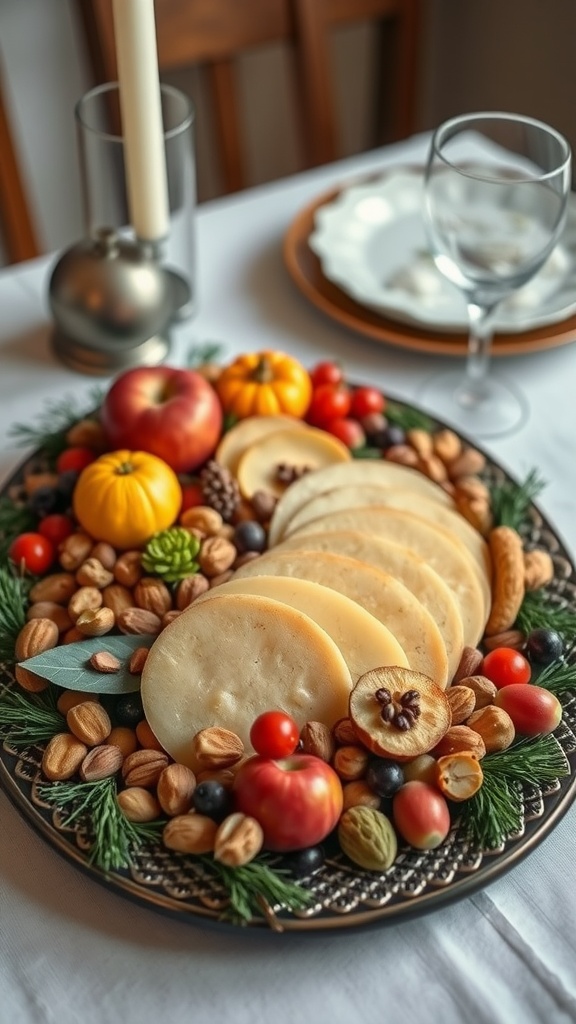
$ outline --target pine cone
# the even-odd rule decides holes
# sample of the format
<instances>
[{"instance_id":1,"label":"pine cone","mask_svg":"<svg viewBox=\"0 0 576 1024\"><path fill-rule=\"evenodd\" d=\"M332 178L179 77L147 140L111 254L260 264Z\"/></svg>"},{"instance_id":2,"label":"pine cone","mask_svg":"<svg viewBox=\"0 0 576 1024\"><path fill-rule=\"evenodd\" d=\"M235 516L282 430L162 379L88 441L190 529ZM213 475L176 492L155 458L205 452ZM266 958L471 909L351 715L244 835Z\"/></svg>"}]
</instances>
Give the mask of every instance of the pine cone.
<instances>
[{"instance_id":1,"label":"pine cone","mask_svg":"<svg viewBox=\"0 0 576 1024\"><path fill-rule=\"evenodd\" d=\"M237 482L229 470L215 460L210 460L200 472L200 481L205 503L219 512L226 523L231 521L240 502L240 494Z\"/></svg>"}]
</instances>

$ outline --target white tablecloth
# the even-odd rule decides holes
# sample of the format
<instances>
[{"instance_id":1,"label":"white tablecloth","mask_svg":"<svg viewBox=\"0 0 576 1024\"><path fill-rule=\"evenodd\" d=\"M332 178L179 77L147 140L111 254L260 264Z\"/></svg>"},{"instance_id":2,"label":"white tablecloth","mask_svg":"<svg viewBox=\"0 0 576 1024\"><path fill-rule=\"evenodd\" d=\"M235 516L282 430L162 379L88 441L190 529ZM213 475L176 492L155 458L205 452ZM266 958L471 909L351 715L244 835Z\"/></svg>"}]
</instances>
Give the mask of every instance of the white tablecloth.
<instances>
[{"instance_id":1,"label":"white tablecloth","mask_svg":"<svg viewBox=\"0 0 576 1024\"><path fill-rule=\"evenodd\" d=\"M288 1024L294 1020L339 1024L413 1024L533 1024L576 1020L576 887L574 883L576 812L572 808L545 841L525 860L483 892L423 917L357 932L282 935L216 928L166 917L120 897L87 877L45 844L0 793L0 1024L154 1024L158 1021L248 1024ZM329 321L298 293L284 269L280 247L284 232L299 209L333 184L389 163L422 159L425 140L419 139L204 206L198 212L199 310L196 319L180 328L171 361L181 363L191 343L221 341L227 355L264 346L284 348L310 364L329 355L342 361L351 380L377 382L384 390L410 400L440 360L368 341ZM576 401L576 346L498 361L496 371L511 375L526 393L532 413L521 433L483 446L519 479L535 465L549 483L539 503L574 555L576 551ZM7 433L11 424L36 417L49 401L66 395L87 396L94 382L59 366L50 351L46 288L51 260L45 259L0 274L0 478L4 478L23 456Z\"/></svg>"}]
</instances>

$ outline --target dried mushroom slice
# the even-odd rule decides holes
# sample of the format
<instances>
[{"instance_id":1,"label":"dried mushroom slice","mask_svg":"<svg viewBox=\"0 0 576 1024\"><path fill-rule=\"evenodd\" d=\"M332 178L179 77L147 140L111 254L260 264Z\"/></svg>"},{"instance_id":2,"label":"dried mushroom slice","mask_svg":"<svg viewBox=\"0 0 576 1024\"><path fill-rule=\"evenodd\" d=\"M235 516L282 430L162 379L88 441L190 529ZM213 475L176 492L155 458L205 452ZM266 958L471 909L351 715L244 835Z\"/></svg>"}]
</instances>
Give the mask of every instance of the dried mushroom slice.
<instances>
[{"instance_id":1,"label":"dried mushroom slice","mask_svg":"<svg viewBox=\"0 0 576 1024\"><path fill-rule=\"evenodd\" d=\"M374 668L362 675L351 692L349 704L349 715L359 740L374 754L401 762L410 760L431 750L447 732L451 723L451 709L446 694L427 675L397 666Z\"/></svg>"}]
</instances>

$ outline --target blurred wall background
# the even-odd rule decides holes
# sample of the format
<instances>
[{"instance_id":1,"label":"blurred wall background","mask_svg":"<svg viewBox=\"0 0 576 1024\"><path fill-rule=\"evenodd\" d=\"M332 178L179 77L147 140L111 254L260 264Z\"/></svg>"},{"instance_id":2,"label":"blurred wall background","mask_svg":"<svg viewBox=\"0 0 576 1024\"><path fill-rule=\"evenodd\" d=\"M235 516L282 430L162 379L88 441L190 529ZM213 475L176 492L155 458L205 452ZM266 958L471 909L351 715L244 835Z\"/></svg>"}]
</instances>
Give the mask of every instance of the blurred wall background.
<instances>
[{"instance_id":1,"label":"blurred wall background","mask_svg":"<svg viewBox=\"0 0 576 1024\"><path fill-rule=\"evenodd\" d=\"M418 129L428 129L447 116L467 110L493 108L516 110L547 120L568 136L576 152L576 1L570 0L424 0L425 26L422 41ZM57 250L83 237L73 106L91 82L72 0L0 0L0 50L16 134L44 250ZM301 167L290 89L290 60L280 47L254 52L242 60L239 73L247 110L245 126L252 185L288 174ZM335 33L332 50L341 114L342 156L370 147L370 104L374 84L375 38L370 26L360 24ZM192 97L197 109L197 154L199 199L203 201L218 194L219 184L212 149L209 107L199 73L190 71L164 77Z\"/></svg>"}]
</instances>

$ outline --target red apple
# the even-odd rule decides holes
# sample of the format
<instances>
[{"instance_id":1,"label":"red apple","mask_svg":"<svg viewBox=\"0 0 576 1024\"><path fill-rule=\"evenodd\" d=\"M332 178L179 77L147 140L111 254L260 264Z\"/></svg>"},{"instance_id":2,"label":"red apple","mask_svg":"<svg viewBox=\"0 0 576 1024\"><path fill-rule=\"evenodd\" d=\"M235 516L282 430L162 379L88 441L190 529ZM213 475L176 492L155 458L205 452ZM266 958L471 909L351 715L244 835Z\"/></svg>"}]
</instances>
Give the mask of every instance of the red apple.
<instances>
[{"instance_id":1,"label":"red apple","mask_svg":"<svg viewBox=\"0 0 576 1024\"><path fill-rule=\"evenodd\" d=\"M194 470L211 456L220 438L222 427L222 410L214 389L201 375L193 370L158 366L134 368L123 373L113 382L104 399L101 412L102 422L110 448L148 451L163 459L176 473Z\"/></svg>"},{"instance_id":2,"label":"red apple","mask_svg":"<svg viewBox=\"0 0 576 1024\"><path fill-rule=\"evenodd\" d=\"M337 825L343 806L342 785L334 770L325 762L313 755L295 754L277 761L256 755L247 760L236 773L233 789L236 809L258 820L264 830L264 846L272 851L285 852L313 846L322 841Z\"/></svg>"}]
</instances>

